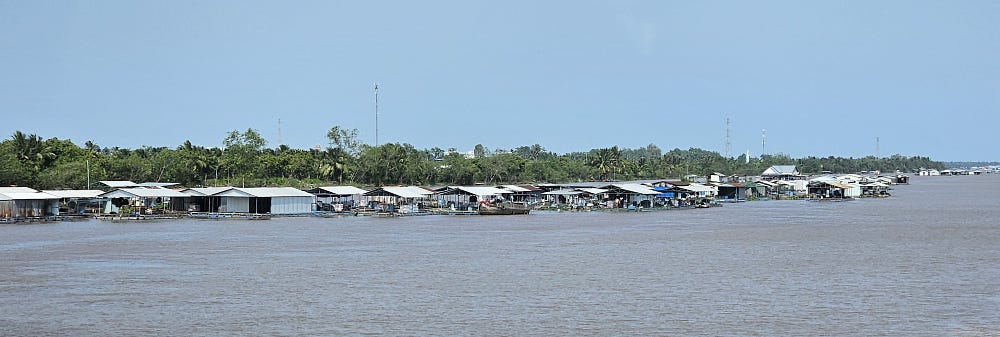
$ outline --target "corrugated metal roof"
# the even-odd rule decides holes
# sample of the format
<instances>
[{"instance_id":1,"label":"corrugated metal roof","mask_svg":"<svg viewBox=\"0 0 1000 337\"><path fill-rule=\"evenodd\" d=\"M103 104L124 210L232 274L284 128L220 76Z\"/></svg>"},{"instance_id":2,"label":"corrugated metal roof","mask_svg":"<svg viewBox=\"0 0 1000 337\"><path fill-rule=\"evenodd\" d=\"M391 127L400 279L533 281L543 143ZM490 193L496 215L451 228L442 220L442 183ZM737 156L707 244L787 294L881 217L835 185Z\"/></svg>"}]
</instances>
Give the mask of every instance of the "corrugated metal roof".
<instances>
[{"instance_id":1,"label":"corrugated metal roof","mask_svg":"<svg viewBox=\"0 0 1000 337\"><path fill-rule=\"evenodd\" d=\"M429 196L431 192L423 188L414 186L400 187L382 187L365 193L365 195L377 195L381 191L394 195L398 197L407 198L425 198Z\"/></svg>"},{"instance_id":2,"label":"corrugated metal roof","mask_svg":"<svg viewBox=\"0 0 1000 337\"><path fill-rule=\"evenodd\" d=\"M126 188L122 189L118 189L98 195L99 197L106 198L131 197L145 197L149 198L166 197L172 198L177 197L179 198L188 197L189 195L174 190L163 188Z\"/></svg>"},{"instance_id":3,"label":"corrugated metal roof","mask_svg":"<svg viewBox=\"0 0 1000 337\"><path fill-rule=\"evenodd\" d=\"M519 193L522 192L531 192L532 190L519 186L513 185L503 185L498 188L501 188L507 190L511 192Z\"/></svg>"},{"instance_id":4,"label":"corrugated metal roof","mask_svg":"<svg viewBox=\"0 0 1000 337\"><path fill-rule=\"evenodd\" d=\"M165 187L179 185L179 183L163 182L146 182L138 184L138 186L147 187Z\"/></svg>"},{"instance_id":5,"label":"corrugated metal roof","mask_svg":"<svg viewBox=\"0 0 1000 337\"><path fill-rule=\"evenodd\" d=\"M608 190L597 188L579 188L578 190L588 193L593 194L600 194L608 192L606 191Z\"/></svg>"},{"instance_id":6,"label":"corrugated metal roof","mask_svg":"<svg viewBox=\"0 0 1000 337\"><path fill-rule=\"evenodd\" d=\"M95 198L105 192L100 190L45 190L43 192L57 196L61 198Z\"/></svg>"},{"instance_id":7,"label":"corrugated metal roof","mask_svg":"<svg viewBox=\"0 0 1000 337\"><path fill-rule=\"evenodd\" d=\"M761 175L765 176L778 175L798 175L799 173L795 165L774 165L765 170Z\"/></svg>"},{"instance_id":8,"label":"corrugated metal roof","mask_svg":"<svg viewBox=\"0 0 1000 337\"><path fill-rule=\"evenodd\" d=\"M234 188L234 190L239 190L247 193L253 196L266 198L267 197L315 197L311 194L293 187L257 187L255 188Z\"/></svg>"},{"instance_id":9,"label":"corrugated metal roof","mask_svg":"<svg viewBox=\"0 0 1000 337\"><path fill-rule=\"evenodd\" d=\"M336 195L354 195L363 194L367 192L366 190L353 186L327 186L318 188L322 190L330 193Z\"/></svg>"},{"instance_id":10,"label":"corrugated metal roof","mask_svg":"<svg viewBox=\"0 0 1000 337\"><path fill-rule=\"evenodd\" d=\"M647 186L639 184L614 184L609 186L611 187L618 188L626 191L639 194L650 195L655 195L660 193L652 189Z\"/></svg>"},{"instance_id":11,"label":"corrugated metal roof","mask_svg":"<svg viewBox=\"0 0 1000 337\"><path fill-rule=\"evenodd\" d=\"M464 186L451 186L441 194L451 194L451 191L457 190L466 192L466 193L479 196L487 196L508 194L512 192L494 187L488 187L476 186L472 187Z\"/></svg>"},{"instance_id":12,"label":"corrugated metal roof","mask_svg":"<svg viewBox=\"0 0 1000 337\"><path fill-rule=\"evenodd\" d=\"M136 183L131 181L98 181L101 183L113 188L124 188L137 187L140 185Z\"/></svg>"},{"instance_id":13,"label":"corrugated metal roof","mask_svg":"<svg viewBox=\"0 0 1000 337\"><path fill-rule=\"evenodd\" d=\"M189 188L182 191L182 192L191 196L210 196L227 191L235 187L228 186L226 187L215 187L193 188Z\"/></svg>"},{"instance_id":14,"label":"corrugated metal roof","mask_svg":"<svg viewBox=\"0 0 1000 337\"><path fill-rule=\"evenodd\" d=\"M678 189L679 188L690 191L697 192L712 192L716 191L716 189L709 186L699 184L695 183L693 183L687 186L678 186Z\"/></svg>"},{"instance_id":15,"label":"corrugated metal roof","mask_svg":"<svg viewBox=\"0 0 1000 337\"><path fill-rule=\"evenodd\" d=\"M37 190L26 187L0 187L0 193L34 193L39 191Z\"/></svg>"},{"instance_id":16,"label":"corrugated metal roof","mask_svg":"<svg viewBox=\"0 0 1000 337\"><path fill-rule=\"evenodd\" d=\"M2 193L2 195L8 197L3 200L54 200L61 199L57 196L42 192L30 192L26 193L22 192L13 192L9 193Z\"/></svg>"},{"instance_id":17,"label":"corrugated metal roof","mask_svg":"<svg viewBox=\"0 0 1000 337\"><path fill-rule=\"evenodd\" d=\"M855 187L850 185L837 182L823 182L831 186L844 189L850 189Z\"/></svg>"},{"instance_id":18,"label":"corrugated metal roof","mask_svg":"<svg viewBox=\"0 0 1000 337\"><path fill-rule=\"evenodd\" d=\"M560 190L555 190L548 192L541 193L544 195L578 195L584 192L578 190L572 189L558 189Z\"/></svg>"}]
</instances>

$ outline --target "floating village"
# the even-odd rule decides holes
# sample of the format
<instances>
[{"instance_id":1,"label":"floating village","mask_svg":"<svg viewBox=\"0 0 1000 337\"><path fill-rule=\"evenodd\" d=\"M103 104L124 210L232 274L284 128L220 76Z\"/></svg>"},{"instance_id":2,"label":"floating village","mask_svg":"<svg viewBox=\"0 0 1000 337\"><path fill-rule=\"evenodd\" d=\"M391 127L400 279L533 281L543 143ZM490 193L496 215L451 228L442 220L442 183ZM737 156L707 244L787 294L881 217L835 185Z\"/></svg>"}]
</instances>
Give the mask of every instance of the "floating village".
<instances>
[{"instance_id":1,"label":"floating village","mask_svg":"<svg viewBox=\"0 0 1000 337\"><path fill-rule=\"evenodd\" d=\"M299 216L335 217L342 216L377 216L390 217L428 215L524 215L534 211L647 211L710 208L734 202L765 200L785 200L844 201L860 198L888 198L893 185L908 184L910 176L899 173L884 175L877 173L803 175L792 165L770 167L758 176L726 175L717 172L706 177L688 176L681 179L522 185L425 187L421 186L388 186L366 189L353 186L323 186L305 190L289 187L200 187L188 188L171 183L137 183L129 181L100 181L108 190L37 190L26 187L0 187L0 222L67 221L94 218L112 221L127 221L186 218L219 219L268 219L272 217ZM992 170L950 171L919 171L917 175L966 175L996 173Z\"/></svg>"}]
</instances>

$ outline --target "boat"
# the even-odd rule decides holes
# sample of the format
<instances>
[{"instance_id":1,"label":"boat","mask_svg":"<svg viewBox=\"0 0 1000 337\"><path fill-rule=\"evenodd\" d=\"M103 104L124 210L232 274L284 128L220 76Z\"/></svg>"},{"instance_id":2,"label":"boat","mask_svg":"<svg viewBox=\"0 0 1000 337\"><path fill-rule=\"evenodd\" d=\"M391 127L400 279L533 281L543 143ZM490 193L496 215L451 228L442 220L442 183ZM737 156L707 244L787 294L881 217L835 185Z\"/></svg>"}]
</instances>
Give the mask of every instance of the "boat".
<instances>
[{"instance_id":1,"label":"boat","mask_svg":"<svg viewBox=\"0 0 1000 337\"><path fill-rule=\"evenodd\" d=\"M484 202L480 203L478 211L480 215L510 215L529 214L531 207L528 203L522 202L517 202L504 201L500 202L496 202L492 203L488 202Z\"/></svg>"}]
</instances>

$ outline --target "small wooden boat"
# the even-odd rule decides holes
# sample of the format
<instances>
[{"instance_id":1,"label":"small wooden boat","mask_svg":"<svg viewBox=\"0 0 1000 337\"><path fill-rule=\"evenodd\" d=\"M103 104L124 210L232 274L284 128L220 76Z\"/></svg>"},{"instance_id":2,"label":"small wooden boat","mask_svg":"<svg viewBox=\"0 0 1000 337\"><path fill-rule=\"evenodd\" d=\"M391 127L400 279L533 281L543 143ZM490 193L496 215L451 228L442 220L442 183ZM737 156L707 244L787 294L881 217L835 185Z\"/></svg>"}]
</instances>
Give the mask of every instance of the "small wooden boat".
<instances>
[{"instance_id":1,"label":"small wooden boat","mask_svg":"<svg viewBox=\"0 0 1000 337\"><path fill-rule=\"evenodd\" d=\"M531 207L530 205L524 202L515 202L503 201L505 202L490 203L484 202L479 204L479 215L508 215L529 214Z\"/></svg>"}]
</instances>

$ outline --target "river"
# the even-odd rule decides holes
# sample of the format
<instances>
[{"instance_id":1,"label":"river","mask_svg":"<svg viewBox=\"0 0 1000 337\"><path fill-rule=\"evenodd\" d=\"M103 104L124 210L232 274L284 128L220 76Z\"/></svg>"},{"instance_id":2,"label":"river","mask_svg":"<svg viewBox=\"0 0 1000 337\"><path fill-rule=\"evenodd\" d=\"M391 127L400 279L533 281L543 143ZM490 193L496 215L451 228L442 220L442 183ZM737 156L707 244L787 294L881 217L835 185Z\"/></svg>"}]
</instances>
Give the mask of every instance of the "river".
<instances>
[{"instance_id":1,"label":"river","mask_svg":"<svg viewBox=\"0 0 1000 337\"><path fill-rule=\"evenodd\" d=\"M956 177L913 177L911 185L894 187L891 198L843 202L769 201L749 202L708 209L630 213L577 213L535 212L526 216L434 216L391 218L277 218L269 220L182 220L134 223L92 221L43 224L0 225L0 336L99 336L122 335L195 336L269 335L290 336L371 335L926 335L965 336L1000 335L1000 175Z\"/></svg>"}]
</instances>

